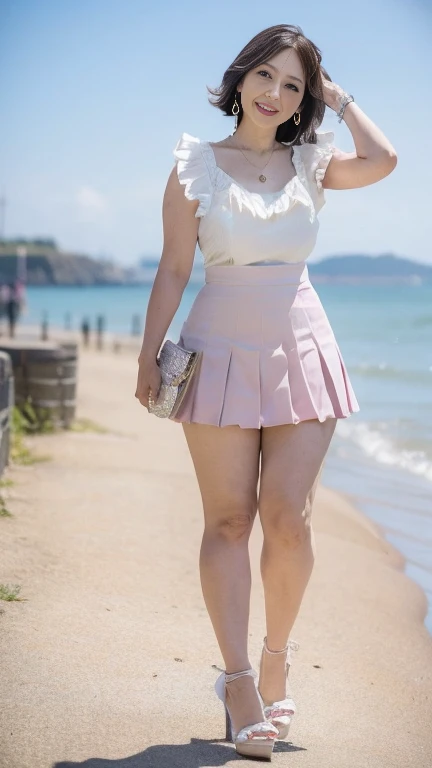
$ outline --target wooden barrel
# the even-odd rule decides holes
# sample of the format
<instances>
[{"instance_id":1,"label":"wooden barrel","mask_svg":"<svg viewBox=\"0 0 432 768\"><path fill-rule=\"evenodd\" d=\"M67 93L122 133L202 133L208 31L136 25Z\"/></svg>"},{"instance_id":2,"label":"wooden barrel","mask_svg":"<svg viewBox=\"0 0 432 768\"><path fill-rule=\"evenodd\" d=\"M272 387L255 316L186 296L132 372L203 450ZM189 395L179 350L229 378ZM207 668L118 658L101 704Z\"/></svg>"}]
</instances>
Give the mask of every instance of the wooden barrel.
<instances>
[{"instance_id":1,"label":"wooden barrel","mask_svg":"<svg viewBox=\"0 0 432 768\"><path fill-rule=\"evenodd\" d=\"M18 407L22 407L26 402L30 402L36 413L49 417L56 426L69 427L75 416L76 406L77 368L78 353L77 344L69 343L64 345L52 342L34 341L25 341L13 339L0 340L0 349L8 353L11 358L15 382L15 402Z\"/></svg>"},{"instance_id":2,"label":"wooden barrel","mask_svg":"<svg viewBox=\"0 0 432 768\"><path fill-rule=\"evenodd\" d=\"M10 442L12 412L14 401L14 381L12 364L10 356L4 352L0 352L0 477L9 462Z\"/></svg>"}]
</instances>

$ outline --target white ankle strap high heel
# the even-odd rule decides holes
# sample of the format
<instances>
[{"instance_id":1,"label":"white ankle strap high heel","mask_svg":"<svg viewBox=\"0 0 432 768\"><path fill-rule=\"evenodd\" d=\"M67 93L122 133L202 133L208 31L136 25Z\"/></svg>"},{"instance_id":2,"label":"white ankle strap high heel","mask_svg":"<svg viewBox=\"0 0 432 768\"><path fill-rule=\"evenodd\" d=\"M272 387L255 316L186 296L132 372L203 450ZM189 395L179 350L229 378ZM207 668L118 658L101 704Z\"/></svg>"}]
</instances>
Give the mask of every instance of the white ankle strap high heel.
<instances>
[{"instance_id":1,"label":"white ankle strap high heel","mask_svg":"<svg viewBox=\"0 0 432 768\"><path fill-rule=\"evenodd\" d=\"M294 715L296 711L296 706L294 701L290 696L282 700L276 701L271 704L264 707L264 713L267 720L278 729L278 740L285 739L288 735L290 726ZM296 652L299 648L299 643L293 640L289 640L285 648L279 651L273 651L268 648L267 639L265 636L261 659L265 653L278 655L286 653L287 654L285 670L285 674L287 678L292 659L292 652Z\"/></svg>"},{"instance_id":2,"label":"white ankle strap high heel","mask_svg":"<svg viewBox=\"0 0 432 768\"><path fill-rule=\"evenodd\" d=\"M218 697L223 703L225 708L226 722L226 740L234 742L235 748L238 754L251 757L256 757L270 760L279 729L266 720L261 722L245 726L236 733L233 729L231 717L226 702L226 685L239 677L249 675L256 679L257 673L252 669L247 669L242 671L230 674L222 673L215 682L215 690ZM262 705L262 700L257 689L256 690Z\"/></svg>"}]
</instances>

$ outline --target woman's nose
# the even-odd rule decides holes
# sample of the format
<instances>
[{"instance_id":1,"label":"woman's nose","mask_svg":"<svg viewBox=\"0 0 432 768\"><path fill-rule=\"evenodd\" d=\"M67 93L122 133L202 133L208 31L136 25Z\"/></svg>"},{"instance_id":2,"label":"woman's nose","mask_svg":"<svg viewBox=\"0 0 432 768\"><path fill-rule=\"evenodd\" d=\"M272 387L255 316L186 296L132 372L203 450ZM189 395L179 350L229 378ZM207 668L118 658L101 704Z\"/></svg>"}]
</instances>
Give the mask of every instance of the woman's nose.
<instances>
[{"instance_id":1,"label":"woman's nose","mask_svg":"<svg viewBox=\"0 0 432 768\"><path fill-rule=\"evenodd\" d=\"M280 95L280 84L276 83L273 83L269 89L267 91L267 95L271 98L275 99L279 99Z\"/></svg>"}]
</instances>

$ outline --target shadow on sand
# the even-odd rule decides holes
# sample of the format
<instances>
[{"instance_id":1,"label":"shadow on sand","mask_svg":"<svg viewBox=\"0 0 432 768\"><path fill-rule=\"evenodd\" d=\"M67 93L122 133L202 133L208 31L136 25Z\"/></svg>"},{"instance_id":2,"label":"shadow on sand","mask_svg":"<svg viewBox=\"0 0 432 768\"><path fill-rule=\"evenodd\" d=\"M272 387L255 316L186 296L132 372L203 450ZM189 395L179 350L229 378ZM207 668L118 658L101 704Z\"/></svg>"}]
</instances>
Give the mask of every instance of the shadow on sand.
<instances>
[{"instance_id":1,"label":"shadow on sand","mask_svg":"<svg viewBox=\"0 0 432 768\"><path fill-rule=\"evenodd\" d=\"M52 768L202 768L206 766L219 766L236 759L242 760L249 759L241 756L237 756L233 747L226 744L224 740L217 740L209 741L201 739L191 739L190 744L170 745L157 745L149 747L143 752L130 756L117 759L91 758L82 762L63 761L54 764ZM304 750L290 743L279 741L275 746L273 754L290 753Z\"/></svg>"}]
</instances>

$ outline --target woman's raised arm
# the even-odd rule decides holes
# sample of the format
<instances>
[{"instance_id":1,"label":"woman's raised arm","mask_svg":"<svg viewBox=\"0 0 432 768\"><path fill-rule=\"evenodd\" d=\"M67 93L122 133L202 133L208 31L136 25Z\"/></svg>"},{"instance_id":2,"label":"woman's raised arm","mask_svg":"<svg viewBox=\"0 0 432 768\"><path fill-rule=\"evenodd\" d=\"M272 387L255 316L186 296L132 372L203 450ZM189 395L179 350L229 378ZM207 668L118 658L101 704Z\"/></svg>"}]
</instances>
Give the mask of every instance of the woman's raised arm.
<instances>
[{"instance_id":1,"label":"woman's raised arm","mask_svg":"<svg viewBox=\"0 0 432 768\"><path fill-rule=\"evenodd\" d=\"M332 189L346 189L363 187L377 182L391 173L397 165L397 155L395 150L384 134L362 110L355 102L351 102L346 106L343 118L353 137L356 152L348 153L336 149L328 166L322 184L323 188ZM338 112L344 90L334 82L329 81L323 75L323 84L324 100L327 106Z\"/></svg>"}]
</instances>

